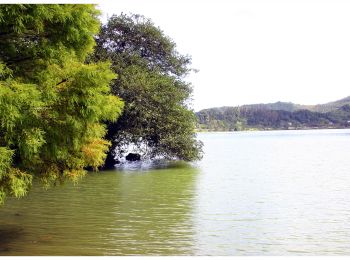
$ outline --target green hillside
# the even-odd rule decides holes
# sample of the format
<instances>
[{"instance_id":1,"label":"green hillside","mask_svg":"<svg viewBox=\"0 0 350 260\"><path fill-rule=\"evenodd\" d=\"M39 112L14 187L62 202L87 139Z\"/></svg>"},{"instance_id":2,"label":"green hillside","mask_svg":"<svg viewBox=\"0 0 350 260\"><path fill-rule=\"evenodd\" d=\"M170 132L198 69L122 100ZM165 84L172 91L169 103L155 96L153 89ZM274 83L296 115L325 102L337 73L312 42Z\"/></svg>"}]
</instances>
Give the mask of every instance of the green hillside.
<instances>
[{"instance_id":1,"label":"green hillside","mask_svg":"<svg viewBox=\"0 0 350 260\"><path fill-rule=\"evenodd\" d=\"M333 111L338 109L346 105L350 105L350 96L347 97L333 102L311 106L304 106L304 108L312 111L317 112L324 113Z\"/></svg>"},{"instance_id":2,"label":"green hillside","mask_svg":"<svg viewBox=\"0 0 350 260\"><path fill-rule=\"evenodd\" d=\"M250 109L259 109L278 110L288 111L292 112L301 109L303 109L303 106L289 102L274 102L276 103L272 103L262 104L264 103L259 104L255 104L245 105L241 106L241 108Z\"/></svg>"},{"instance_id":3,"label":"green hillside","mask_svg":"<svg viewBox=\"0 0 350 260\"><path fill-rule=\"evenodd\" d=\"M229 131L252 130L292 129L307 129L330 128L345 128L350 127L350 97L348 97L337 101L313 106L300 105L292 103L283 102L279 102L267 104L261 104L245 105L238 107L224 107L205 109L196 113L197 119L197 129L209 131Z\"/></svg>"},{"instance_id":4,"label":"green hillside","mask_svg":"<svg viewBox=\"0 0 350 260\"><path fill-rule=\"evenodd\" d=\"M299 110L310 110L310 111L323 113L330 112L339 108L345 105L350 105L350 96L349 95L348 97L335 101L323 104L311 105L303 105L297 104L290 102L279 102L263 104L264 103L258 104L252 104L240 106L241 108L256 109L280 110L293 112Z\"/></svg>"}]
</instances>

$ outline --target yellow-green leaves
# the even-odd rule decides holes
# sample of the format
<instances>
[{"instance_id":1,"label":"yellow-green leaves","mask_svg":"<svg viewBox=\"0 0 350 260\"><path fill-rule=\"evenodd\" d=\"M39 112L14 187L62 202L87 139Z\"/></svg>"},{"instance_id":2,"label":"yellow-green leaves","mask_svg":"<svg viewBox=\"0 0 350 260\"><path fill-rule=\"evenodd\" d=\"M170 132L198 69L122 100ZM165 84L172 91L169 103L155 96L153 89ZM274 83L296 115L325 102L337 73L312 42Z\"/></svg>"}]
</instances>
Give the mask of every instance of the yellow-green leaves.
<instances>
[{"instance_id":1,"label":"yellow-green leaves","mask_svg":"<svg viewBox=\"0 0 350 260\"><path fill-rule=\"evenodd\" d=\"M80 62L83 62L89 53L93 51L95 43L93 36L98 32L100 24L98 18L99 12L94 5L46 4L25 4L21 5L0 5L0 58L8 67L14 71L15 75L27 78L34 78L35 74L48 64L56 63L60 63L72 55L77 57Z\"/></svg>"},{"instance_id":2,"label":"yellow-green leaves","mask_svg":"<svg viewBox=\"0 0 350 260\"><path fill-rule=\"evenodd\" d=\"M23 158L27 158L33 160L37 157L39 156L40 150L42 146L46 143L45 138L45 131L37 127L32 128L28 129L23 129L20 142L19 143L19 151Z\"/></svg>"},{"instance_id":3,"label":"yellow-green leaves","mask_svg":"<svg viewBox=\"0 0 350 260\"><path fill-rule=\"evenodd\" d=\"M103 165L106 158L106 154L109 149L110 144L111 143L107 141L100 138L93 138L95 139L91 139L84 145L83 145L81 150L83 155L83 157L87 164L90 165L95 171L99 166Z\"/></svg>"},{"instance_id":4,"label":"yellow-green leaves","mask_svg":"<svg viewBox=\"0 0 350 260\"><path fill-rule=\"evenodd\" d=\"M109 84L116 76L110 69L110 63L84 64L85 59L91 52L95 43L94 36L98 31L100 24L97 16L100 12L92 5L0 5L0 200L0 204L8 196L21 197L28 191L33 177L38 177L46 187L69 180L76 182L85 175L87 167L96 169L103 164L110 143L104 139L106 132L103 122L107 120L116 121L123 108L122 100L111 94Z\"/></svg>"},{"instance_id":5,"label":"yellow-green leaves","mask_svg":"<svg viewBox=\"0 0 350 260\"><path fill-rule=\"evenodd\" d=\"M6 172L11 166L12 161L13 151L9 149L6 147L0 147L0 179L4 176Z\"/></svg>"},{"instance_id":6,"label":"yellow-green leaves","mask_svg":"<svg viewBox=\"0 0 350 260\"><path fill-rule=\"evenodd\" d=\"M12 167L12 159L14 151L6 147L0 147L0 204L4 203L4 201L7 195L13 196L18 198L23 196L27 193L32 181L32 176L18 169Z\"/></svg>"},{"instance_id":7,"label":"yellow-green leaves","mask_svg":"<svg viewBox=\"0 0 350 260\"><path fill-rule=\"evenodd\" d=\"M95 169L103 165L110 143L103 139L106 133L105 127L100 121L107 120L116 120L122 111L123 103L120 99L110 94L109 82L117 76L109 68L109 63L83 64L75 60L71 60L62 65L54 64L48 66L46 70L41 72L38 78L38 86L42 91L41 95L45 98L45 108L42 112L41 120L38 126L45 132L34 131L31 136L37 135L30 145L33 149L40 146L40 160L35 163L32 159L32 166L41 174L41 178L46 186L69 179L75 182L84 176L86 166ZM44 137L40 142L38 136Z\"/></svg>"},{"instance_id":8,"label":"yellow-green leaves","mask_svg":"<svg viewBox=\"0 0 350 260\"><path fill-rule=\"evenodd\" d=\"M7 177L4 179L8 179L8 184L9 194L17 198L24 196L27 193L30 186L32 182L32 176L18 169L14 168L10 168Z\"/></svg>"},{"instance_id":9,"label":"yellow-green leaves","mask_svg":"<svg viewBox=\"0 0 350 260\"><path fill-rule=\"evenodd\" d=\"M24 84L11 79L4 81L0 81L0 129L5 140L10 143L21 137L20 136L22 130L30 125L39 119L39 113L44 105L41 99L41 94L36 85L32 84Z\"/></svg>"}]
</instances>

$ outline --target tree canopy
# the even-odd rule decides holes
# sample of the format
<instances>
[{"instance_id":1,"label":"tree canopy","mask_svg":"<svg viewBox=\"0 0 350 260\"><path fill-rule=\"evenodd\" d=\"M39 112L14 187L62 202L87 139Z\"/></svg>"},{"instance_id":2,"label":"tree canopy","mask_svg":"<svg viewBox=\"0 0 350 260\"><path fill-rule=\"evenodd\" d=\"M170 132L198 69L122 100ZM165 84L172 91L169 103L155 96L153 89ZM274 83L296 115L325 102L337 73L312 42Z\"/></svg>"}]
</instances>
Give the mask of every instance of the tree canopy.
<instances>
[{"instance_id":1,"label":"tree canopy","mask_svg":"<svg viewBox=\"0 0 350 260\"><path fill-rule=\"evenodd\" d=\"M186 75L191 72L191 57L177 53L175 43L148 19L140 15L125 15L113 16L102 28L98 19L99 12L94 5L55 4L43 5L19 4L21 5L0 5L0 205L7 196L21 197L27 193L34 178L40 179L45 187L62 183L66 180L76 181L86 174L86 169L95 169L114 160L115 154L122 155L124 148L132 144L139 148L145 157L151 158L160 157L190 161L200 159L202 143L196 140L195 131L196 116L189 106L193 86L185 80Z\"/></svg>"},{"instance_id":2,"label":"tree canopy","mask_svg":"<svg viewBox=\"0 0 350 260\"><path fill-rule=\"evenodd\" d=\"M84 63L85 59L93 50L95 42L93 37L99 30L98 12L93 5L0 5L0 204L8 196L20 197L27 193L34 176L40 179L48 186L69 179L75 181L84 175L88 166L96 169L103 164L111 142L104 139L106 132L105 126L101 121L116 121L123 108L123 102L115 95L111 95L109 84L117 76L111 71L109 62Z\"/></svg>"},{"instance_id":3,"label":"tree canopy","mask_svg":"<svg viewBox=\"0 0 350 260\"><path fill-rule=\"evenodd\" d=\"M191 70L191 60L189 56L179 54L176 49L176 44L148 19L141 15L131 14L113 15L103 27L96 38L97 43L94 54L91 59L95 61L112 61L112 70L120 76L113 81L112 88L113 94L122 98L125 102L124 113L117 122L108 124L108 132L107 137L112 143L108 163L114 164L113 158L116 154L121 156L128 145L133 144L141 150L144 156L151 158L159 156L167 158L191 161L201 158L201 142L196 140L194 128L196 119L194 113L189 107L189 101L191 97L192 85L185 81L185 77Z\"/></svg>"}]
</instances>

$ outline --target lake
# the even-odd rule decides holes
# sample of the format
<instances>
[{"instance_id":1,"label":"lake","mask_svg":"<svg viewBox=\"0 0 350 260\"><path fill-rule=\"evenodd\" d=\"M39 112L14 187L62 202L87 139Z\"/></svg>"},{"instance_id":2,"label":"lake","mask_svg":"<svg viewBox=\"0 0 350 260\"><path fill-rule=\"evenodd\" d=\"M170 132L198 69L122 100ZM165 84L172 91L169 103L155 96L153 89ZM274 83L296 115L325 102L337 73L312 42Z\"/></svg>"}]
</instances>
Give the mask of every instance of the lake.
<instances>
[{"instance_id":1,"label":"lake","mask_svg":"<svg viewBox=\"0 0 350 260\"><path fill-rule=\"evenodd\" d=\"M293 130L288 131L199 133L198 138L203 141L205 154L202 160L196 163L136 163L110 171L89 174L78 185L69 184L44 191L39 185L35 185L27 197L20 199L8 199L0 209L0 255L287 255L345 255L350 253L350 130Z\"/></svg>"}]
</instances>

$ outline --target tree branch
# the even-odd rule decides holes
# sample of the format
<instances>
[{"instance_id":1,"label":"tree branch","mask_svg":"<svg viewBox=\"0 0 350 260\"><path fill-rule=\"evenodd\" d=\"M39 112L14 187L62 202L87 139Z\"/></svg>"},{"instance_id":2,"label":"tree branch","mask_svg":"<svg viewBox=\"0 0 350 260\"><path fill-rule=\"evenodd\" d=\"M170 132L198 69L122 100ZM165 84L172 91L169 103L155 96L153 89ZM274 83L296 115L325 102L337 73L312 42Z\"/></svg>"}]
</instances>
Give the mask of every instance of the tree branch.
<instances>
[{"instance_id":1,"label":"tree branch","mask_svg":"<svg viewBox=\"0 0 350 260\"><path fill-rule=\"evenodd\" d=\"M60 86L59 85L64 83L68 81L68 79L63 79L62 81L56 84L56 86Z\"/></svg>"}]
</instances>

